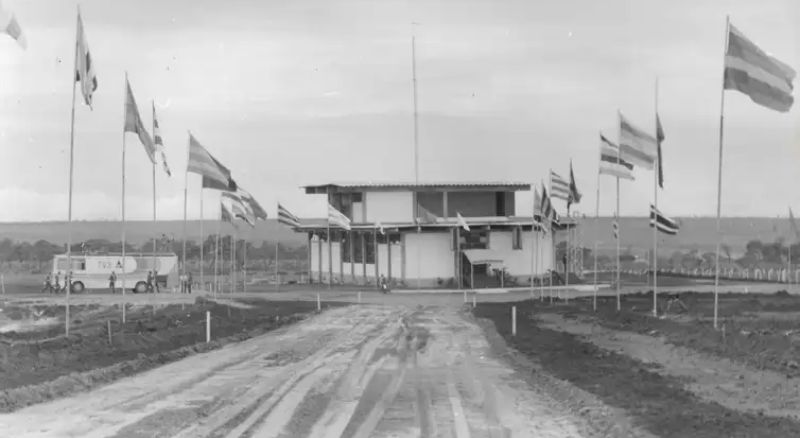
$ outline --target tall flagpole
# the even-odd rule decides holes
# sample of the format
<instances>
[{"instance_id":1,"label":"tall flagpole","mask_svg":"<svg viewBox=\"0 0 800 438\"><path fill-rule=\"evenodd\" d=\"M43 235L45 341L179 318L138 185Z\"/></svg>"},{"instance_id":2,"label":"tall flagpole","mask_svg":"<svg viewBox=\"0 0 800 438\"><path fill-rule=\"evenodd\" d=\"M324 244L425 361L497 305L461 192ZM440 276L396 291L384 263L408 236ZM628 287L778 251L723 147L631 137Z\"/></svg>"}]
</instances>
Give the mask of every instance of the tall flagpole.
<instances>
[{"instance_id":1,"label":"tall flagpole","mask_svg":"<svg viewBox=\"0 0 800 438\"><path fill-rule=\"evenodd\" d=\"M328 245L328 265L329 269L328 276L328 288L331 289L332 287L332 279L333 275L332 266L332 240L330 222L330 218L332 202L330 191L330 186L328 186L327 191L328 214L327 227L327 233L326 238ZM365 256L362 252L362 258ZM354 263L352 259L350 263Z\"/></svg>"},{"instance_id":2,"label":"tall flagpole","mask_svg":"<svg viewBox=\"0 0 800 438\"><path fill-rule=\"evenodd\" d=\"M594 285L593 292L593 310L597 311L597 300L598 286L597 279L598 269L597 265L598 249L598 239L596 234L594 245L594 250L593 254L594 262L594 270L593 281ZM599 166L598 169L596 190L596 203L595 226L595 233L599 233L599 217L600 195L600 177Z\"/></svg>"},{"instance_id":3,"label":"tall flagpole","mask_svg":"<svg viewBox=\"0 0 800 438\"><path fill-rule=\"evenodd\" d=\"M531 240L531 264L530 287L530 292L531 300L535 299L534 298L534 282L536 267L536 261L535 242L536 238L535 221L535 208L536 190L534 187L533 192L533 200L534 198L532 213ZM532 188L533 188L535 184L532 184Z\"/></svg>"},{"instance_id":4,"label":"tall flagpole","mask_svg":"<svg viewBox=\"0 0 800 438\"><path fill-rule=\"evenodd\" d=\"M413 98L414 158L414 170L415 186L419 185L419 164L418 141L418 124L417 89L416 67L415 54L415 36L412 36L412 74ZM420 249L421 243L421 227L419 224L419 204L417 192L414 192L414 198L415 204L414 208L415 216L418 224L417 229L417 269L417 290L420 290L421 274L421 253ZM474 289L474 284L469 285Z\"/></svg>"},{"instance_id":5,"label":"tall flagpole","mask_svg":"<svg viewBox=\"0 0 800 438\"><path fill-rule=\"evenodd\" d=\"M715 275L714 296L714 308L713 327L718 329L718 306L719 284L719 259L721 242L722 238L721 231L721 198L722 182L723 150L724 118L724 99L725 95L724 78L724 73L725 69L723 64L723 78L721 90L720 118L719 131L718 185L717 190L717 217L716 230L717 234L716 257ZM729 16L726 16L725 41L724 54L727 53L730 21Z\"/></svg>"},{"instance_id":6,"label":"tall flagpole","mask_svg":"<svg viewBox=\"0 0 800 438\"><path fill-rule=\"evenodd\" d=\"M71 121L70 140L69 171L68 215L68 233L67 252L68 270L72 265L71 251L72 243L72 209L73 185L74 143L75 117L75 103L77 82L75 76L77 70L78 52L78 34L80 15L79 6L76 21L76 32L75 45L74 66L71 78L73 86L72 95ZM69 301L70 297L71 287L67 287L65 297L65 335L69 337L70 319L70 306Z\"/></svg>"},{"instance_id":7,"label":"tall flagpole","mask_svg":"<svg viewBox=\"0 0 800 438\"><path fill-rule=\"evenodd\" d=\"M279 241L276 241L275 254L275 275L276 287L276 291L279 290L280 285L279 274ZM311 276L309 273L309 278L310 280Z\"/></svg>"},{"instance_id":8,"label":"tall flagpole","mask_svg":"<svg viewBox=\"0 0 800 438\"><path fill-rule=\"evenodd\" d=\"M246 273L247 251L247 238L248 237L244 236L243 243L243 260L242 273L243 289L243 293L247 293L246 282Z\"/></svg>"},{"instance_id":9,"label":"tall flagpole","mask_svg":"<svg viewBox=\"0 0 800 438\"><path fill-rule=\"evenodd\" d=\"M122 142L122 206L121 210L122 216L122 233L121 237L122 245L122 270L121 275L122 297L122 322L126 323L126 305L125 300L126 278L125 266L126 264L126 226L125 203L125 159L126 145L125 122L123 119ZM125 76L125 92L127 93L128 76L126 71ZM127 117L127 98L124 108L124 117Z\"/></svg>"},{"instance_id":10,"label":"tall flagpole","mask_svg":"<svg viewBox=\"0 0 800 438\"><path fill-rule=\"evenodd\" d=\"M182 275L186 275L187 263L186 259L187 219L187 210L188 188L188 171L190 156L190 149L191 133L189 132L190 141L187 144L187 162L185 174L184 199L184 211L182 237L182 269L181 271Z\"/></svg>"},{"instance_id":11,"label":"tall flagpole","mask_svg":"<svg viewBox=\"0 0 800 438\"><path fill-rule=\"evenodd\" d=\"M230 292L232 295L235 291L234 268L235 263L234 261L235 257L234 253L235 231L236 227L231 223L233 229L235 229L231 232L230 239L230 246L229 244L230 252L230 258L231 256L230 265L229 275L230 285Z\"/></svg>"},{"instance_id":12,"label":"tall flagpole","mask_svg":"<svg viewBox=\"0 0 800 438\"><path fill-rule=\"evenodd\" d=\"M551 232L552 250L551 254L552 266L550 272L550 279L549 290L551 304L553 297L553 270L556 269L557 264L556 255L556 230L551 226ZM549 174L548 192L550 197L550 201L551 209L555 210L555 209L552 203L552 169L549 169Z\"/></svg>"},{"instance_id":13,"label":"tall flagpole","mask_svg":"<svg viewBox=\"0 0 800 438\"><path fill-rule=\"evenodd\" d=\"M658 218L656 212L655 219L655 223L653 224L653 252L652 256L653 272L653 316L658 317L657 310L657 279L658 275L657 266L658 236L658 225L657 227ZM658 211L658 193L659 173L661 164L658 155L655 160L654 175L654 206L657 213ZM655 135L657 143L659 142L658 127L658 77L656 77L655 88L655 100L656 130Z\"/></svg>"},{"instance_id":14,"label":"tall flagpole","mask_svg":"<svg viewBox=\"0 0 800 438\"><path fill-rule=\"evenodd\" d=\"M154 160L152 164L152 177L153 199L153 219L154 231L157 229L157 212L156 177L155 150L154 152ZM153 280L155 284L157 284L156 273L156 254L157 250L156 239L157 232L154 236L153 245ZM156 118L154 101L152 101L152 132L155 137L155 130Z\"/></svg>"},{"instance_id":15,"label":"tall flagpole","mask_svg":"<svg viewBox=\"0 0 800 438\"><path fill-rule=\"evenodd\" d=\"M236 245L238 238L238 228L234 227L232 246L232 277L233 283L232 281L233 292L236 292L237 288L236 289L237 275L237 258Z\"/></svg>"},{"instance_id":16,"label":"tall flagpole","mask_svg":"<svg viewBox=\"0 0 800 438\"><path fill-rule=\"evenodd\" d=\"M620 266L620 251L621 233L620 200L620 179L618 175L616 177L616 210L615 219L617 224L616 249L616 297L617 311L621 311L621 289ZM621 163L621 145L618 145L618 152L617 163ZM617 138L621 137L621 119L619 125L620 134Z\"/></svg>"}]
</instances>

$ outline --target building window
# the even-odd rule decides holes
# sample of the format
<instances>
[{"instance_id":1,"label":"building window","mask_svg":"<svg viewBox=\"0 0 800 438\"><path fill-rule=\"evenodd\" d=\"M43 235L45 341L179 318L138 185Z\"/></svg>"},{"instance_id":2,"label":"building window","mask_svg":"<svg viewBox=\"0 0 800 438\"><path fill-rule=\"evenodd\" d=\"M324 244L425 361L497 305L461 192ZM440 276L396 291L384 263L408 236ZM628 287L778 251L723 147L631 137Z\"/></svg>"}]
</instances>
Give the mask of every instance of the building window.
<instances>
[{"instance_id":1,"label":"building window","mask_svg":"<svg viewBox=\"0 0 800 438\"><path fill-rule=\"evenodd\" d=\"M515 250L521 250L522 248L522 231L521 227L514 227L512 230L512 249Z\"/></svg>"},{"instance_id":2,"label":"building window","mask_svg":"<svg viewBox=\"0 0 800 438\"><path fill-rule=\"evenodd\" d=\"M353 259L353 263L363 263L362 238L362 233L353 233L353 243L352 241L353 248L353 252L354 256Z\"/></svg>"}]
</instances>

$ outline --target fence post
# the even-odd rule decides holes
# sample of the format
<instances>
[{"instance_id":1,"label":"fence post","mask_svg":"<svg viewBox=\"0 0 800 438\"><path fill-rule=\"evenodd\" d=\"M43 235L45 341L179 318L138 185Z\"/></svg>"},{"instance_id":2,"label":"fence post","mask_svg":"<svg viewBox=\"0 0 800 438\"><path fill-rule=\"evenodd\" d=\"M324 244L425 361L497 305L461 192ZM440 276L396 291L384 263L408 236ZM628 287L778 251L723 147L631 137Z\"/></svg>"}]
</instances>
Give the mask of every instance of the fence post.
<instances>
[{"instance_id":1,"label":"fence post","mask_svg":"<svg viewBox=\"0 0 800 438\"><path fill-rule=\"evenodd\" d=\"M206 343L210 343L211 333L211 318L210 311L206 311Z\"/></svg>"},{"instance_id":2,"label":"fence post","mask_svg":"<svg viewBox=\"0 0 800 438\"><path fill-rule=\"evenodd\" d=\"M512 306L512 336L515 336L516 334L516 306Z\"/></svg>"},{"instance_id":3,"label":"fence post","mask_svg":"<svg viewBox=\"0 0 800 438\"><path fill-rule=\"evenodd\" d=\"M320 312L321 310L321 306L320 295L321 294L317 293L317 311Z\"/></svg>"},{"instance_id":4,"label":"fence post","mask_svg":"<svg viewBox=\"0 0 800 438\"><path fill-rule=\"evenodd\" d=\"M108 342L110 346L112 344L112 340L111 321L109 320L107 320L107 330Z\"/></svg>"}]
</instances>

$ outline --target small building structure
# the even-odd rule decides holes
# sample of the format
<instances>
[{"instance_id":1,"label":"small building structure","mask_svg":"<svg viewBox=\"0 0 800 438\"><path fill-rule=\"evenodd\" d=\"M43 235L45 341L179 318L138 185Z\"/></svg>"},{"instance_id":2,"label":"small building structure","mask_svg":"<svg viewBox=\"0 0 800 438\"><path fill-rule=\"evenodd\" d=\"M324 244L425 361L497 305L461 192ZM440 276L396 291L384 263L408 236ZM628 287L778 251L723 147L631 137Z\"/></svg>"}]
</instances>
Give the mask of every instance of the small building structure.
<instances>
[{"instance_id":1,"label":"small building structure","mask_svg":"<svg viewBox=\"0 0 800 438\"><path fill-rule=\"evenodd\" d=\"M555 230L570 227L571 223L562 221L543 227L538 216L516 216L515 194L519 191L530 191L530 184L510 182L487 182L483 183L333 183L303 187L307 194L326 196L329 204L349 218L351 222L350 230L329 225L328 219L302 220L296 231L307 233L309 246L309 276L313 282L340 284L376 284L376 279L383 277L395 286L457 288L505 287L529 285L532 278L546 276L554 266L554 232L545 232L543 228ZM464 218L468 231L458 219L458 213Z\"/></svg>"}]
</instances>

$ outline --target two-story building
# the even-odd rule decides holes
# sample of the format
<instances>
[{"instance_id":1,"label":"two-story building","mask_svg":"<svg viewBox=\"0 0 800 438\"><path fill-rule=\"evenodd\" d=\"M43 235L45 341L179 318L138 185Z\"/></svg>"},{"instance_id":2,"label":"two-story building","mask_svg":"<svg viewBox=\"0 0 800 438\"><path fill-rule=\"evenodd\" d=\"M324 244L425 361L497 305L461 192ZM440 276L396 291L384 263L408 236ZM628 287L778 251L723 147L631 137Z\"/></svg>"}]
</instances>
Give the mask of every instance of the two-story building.
<instances>
[{"instance_id":1,"label":"two-story building","mask_svg":"<svg viewBox=\"0 0 800 438\"><path fill-rule=\"evenodd\" d=\"M462 287L467 288L522 285L529 285L532 278L544 275L555 266L553 233L544 233L538 216L516 216L515 211L515 196L518 191L530 191L530 185L525 183L497 182L496 183L344 184L331 183L304 187L307 194L326 195L329 204L351 219L351 229L329 228L327 220L302 220L296 231L308 233L310 278L321 283L374 284L382 275L391 282L411 287ZM470 231L459 225L457 213L463 217ZM568 224L552 224L557 228Z\"/></svg>"}]
</instances>

